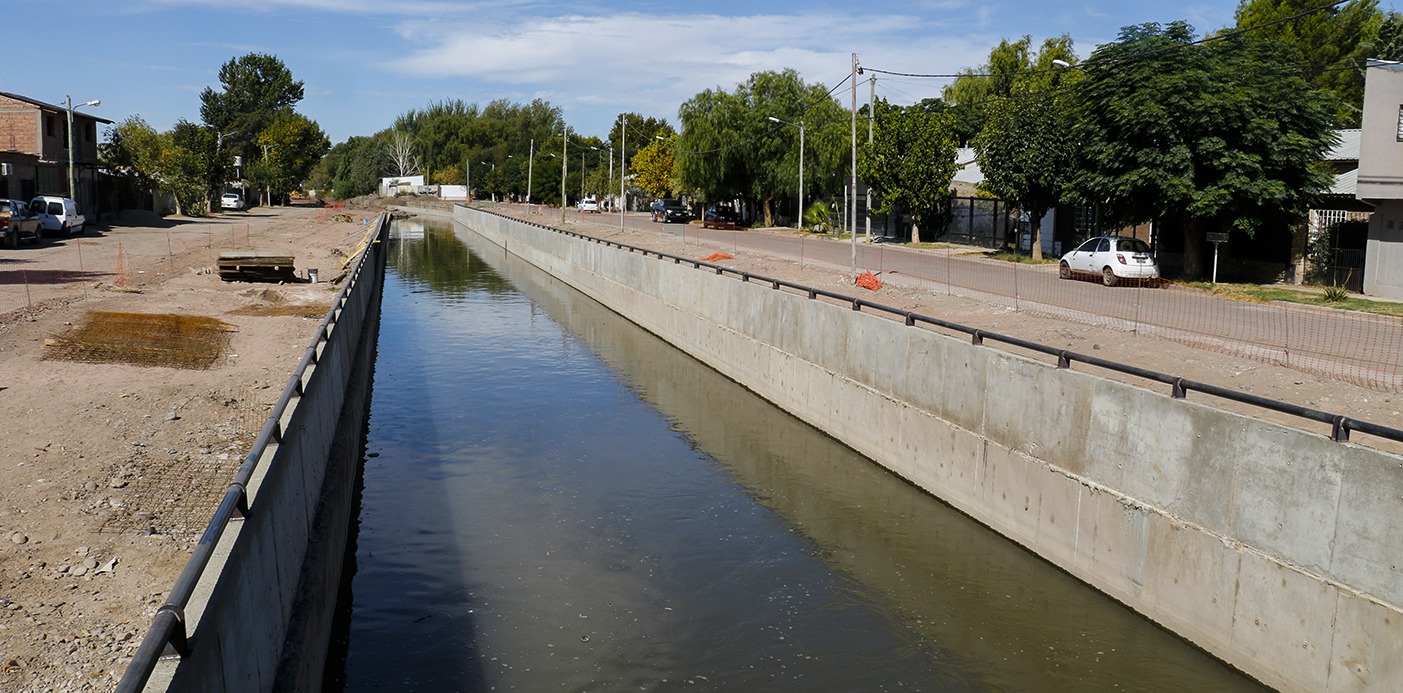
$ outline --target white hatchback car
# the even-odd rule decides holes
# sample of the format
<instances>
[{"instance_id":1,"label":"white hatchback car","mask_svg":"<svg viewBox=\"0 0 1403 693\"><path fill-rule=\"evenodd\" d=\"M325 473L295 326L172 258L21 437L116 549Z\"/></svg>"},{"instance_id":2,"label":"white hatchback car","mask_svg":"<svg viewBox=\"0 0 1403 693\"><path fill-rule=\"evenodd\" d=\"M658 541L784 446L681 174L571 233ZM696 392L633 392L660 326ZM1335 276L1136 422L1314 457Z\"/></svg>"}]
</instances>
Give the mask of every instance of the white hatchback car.
<instances>
[{"instance_id":1,"label":"white hatchback car","mask_svg":"<svg viewBox=\"0 0 1403 693\"><path fill-rule=\"evenodd\" d=\"M1059 276L1064 279L1079 275L1099 275L1106 286L1114 286L1123 280L1136 280L1153 284L1159 277L1157 265L1149 247L1145 242L1137 238L1113 236L1100 236L1089 239L1074 250L1061 257L1059 268Z\"/></svg>"},{"instance_id":2,"label":"white hatchback car","mask_svg":"<svg viewBox=\"0 0 1403 693\"><path fill-rule=\"evenodd\" d=\"M599 203L595 197L590 196L582 199L578 202L578 209L582 212L588 212L599 213L600 211Z\"/></svg>"}]
</instances>

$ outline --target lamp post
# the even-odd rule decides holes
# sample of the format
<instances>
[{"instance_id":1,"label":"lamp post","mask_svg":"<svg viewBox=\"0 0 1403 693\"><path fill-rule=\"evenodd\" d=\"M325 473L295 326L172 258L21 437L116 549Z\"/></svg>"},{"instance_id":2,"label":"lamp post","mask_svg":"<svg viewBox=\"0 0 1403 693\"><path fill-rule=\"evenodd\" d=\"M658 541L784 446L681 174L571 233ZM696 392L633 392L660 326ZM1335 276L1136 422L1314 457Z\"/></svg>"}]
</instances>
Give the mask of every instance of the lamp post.
<instances>
[{"instance_id":1,"label":"lamp post","mask_svg":"<svg viewBox=\"0 0 1403 693\"><path fill-rule=\"evenodd\" d=\"M68 152L68 197L77 201L76 189L76 178L74 168L73 135L73 112L75 108L100 105L100 100L94 99L74 106L70 96L66 96Z\"/></svg>"},{"instance_id":2,"label":"lamp post","mask_svg":"<svg viewBox=\"0 0 1403 693\"><path fill-rule=\"evenodd\" d=\"M622 116L620 159L620 230L623 231L625 224L625 214L627 206L626 193L626 166L627 162L626 151L627 116Z\"/></svg>"},{"instance_id":3,"label":"lamp post","mask_svg":"<svg viewBox=\"0 0 1403 693\"><path fill-rule=\"evenodd\" d=\"M530 147L528 161L528 188L526 198L527 212L530 213L532 192L532 183L534 160L534 137L530 141Z\"/></svg>"},{"instance_id":4,"label":"lamp post","mask_svg":"<svg viewBox=\"0 0 1403 693\"><path fill-rule=\"evenodd\" d=\"M799 184L798 207L796 218L796 229L801 229L803 221L802 219L804 210L803 204L804 192L804 153L805 125L801 119L797 125L772 116L767 119L777 123L798 127L800 135L799 150Z\"/></svg>"},{"instance_id":5,"label":"lamp post","mask_svg":"<svg viewBox=\"0 0 1403 693\"><path fill-rule=\"evenodd\" d=\"M562 132L562 146L561 161L562 165L561 184L561 217L560 222L562 226L566 223L566 178L568 171L568 156L567 152L568 136L568 126L564 126Z\"/></svg>"}]
</instances>

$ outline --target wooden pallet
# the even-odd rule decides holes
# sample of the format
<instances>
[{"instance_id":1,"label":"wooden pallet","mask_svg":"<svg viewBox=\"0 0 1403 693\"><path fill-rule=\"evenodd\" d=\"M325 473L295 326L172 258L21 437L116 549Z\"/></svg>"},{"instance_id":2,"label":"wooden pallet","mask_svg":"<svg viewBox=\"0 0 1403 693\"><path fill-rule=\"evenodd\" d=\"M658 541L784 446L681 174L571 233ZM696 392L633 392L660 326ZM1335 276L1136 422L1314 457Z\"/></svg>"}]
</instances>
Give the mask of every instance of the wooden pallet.
<instances>
[{"instance_id":1,"label":"wooden pallet","mask_svg":"<svg viewBox=\"0 0 1403 693\"><path fill-rule=\"evenodd\" d=\"M218 259L218 269L220 277L223 281L260 282L265 283L298 281L293 256L253 251L233 251L221 253Z\"/></svg>"}]
</instances>

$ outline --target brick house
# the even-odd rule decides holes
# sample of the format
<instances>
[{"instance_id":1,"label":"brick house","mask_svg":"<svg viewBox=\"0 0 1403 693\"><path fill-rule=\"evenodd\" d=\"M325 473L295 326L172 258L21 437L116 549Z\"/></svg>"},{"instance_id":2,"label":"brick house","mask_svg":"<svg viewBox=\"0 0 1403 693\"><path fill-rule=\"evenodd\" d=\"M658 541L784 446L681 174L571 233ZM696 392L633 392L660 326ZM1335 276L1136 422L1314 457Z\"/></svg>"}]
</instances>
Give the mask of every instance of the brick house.
<instances>
[{"instance_id":1,"label":"brick house","mask_svg":"<svg viewBox=\"0 0 1403 693\"><path fill-rule=\"evenodd\" d=\"M72 197L78 204L79 208L93 218L101 211L97 206L98 134L98 124L112 124L110 120L97 117L75 110L73 114L73 161L76 174L76 191L68 191L68 116L66 108L11 93L0 92L0 163L10 164L9 175L0 176L0 197L28 200L36 194L52 194Z\"/></svg>"}]
</instances>

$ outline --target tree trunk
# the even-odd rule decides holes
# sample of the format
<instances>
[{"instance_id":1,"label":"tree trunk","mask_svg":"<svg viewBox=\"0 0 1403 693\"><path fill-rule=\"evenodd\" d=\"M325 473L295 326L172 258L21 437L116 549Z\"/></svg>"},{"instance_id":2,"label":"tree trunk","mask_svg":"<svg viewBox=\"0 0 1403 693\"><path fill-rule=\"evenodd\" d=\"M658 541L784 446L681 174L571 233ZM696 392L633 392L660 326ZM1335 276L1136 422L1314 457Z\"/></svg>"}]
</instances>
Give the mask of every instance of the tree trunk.
<instances>
[{"instance_id":1,"label":"tree trunk","mask_svg":"<svg viewBox=\"0 0 1403 693\"><path fill-rule=\"evenodd\" d=\"M1031 226L1030 229L1030 248L1033 260L1038 261L1043 260L1043 256L1041 238L1041 222L1047 211L1047 209L1030 211Z\"/></svg>"},{"instance_id":2,"label":"tree trunk","mask_svg":"<svg viewBox=\"0 0 1403 693\"><path fill-rule=\"evenodd\" d=\"M764 222L764 227L772 227L772 197L766 196L763 200L763 206L762 206Z\"/></svg>"},{"instance_id":3,"label":"tree trunk","mask_svg":"<svg viewBox=\"0 0 1403 693\"><path fill-rule=\"evenodd\" d=\"M911 227L911 243L921 243L920 230L920 226L913 220Z\"/></svg>"},{"instance_id":4,"label":"tree trunk","mask_svg":"<svg viewBox=\"0 0 1403 693\"><path fill-rule=\"evenodd\" d=\"M1189 218L1183 226L1184 254L1183 278L1189 280L1197 280L1203 278L1203 263L1201 249L1201 242L1203 237L1201 222L1198 218Z\"/></svg>"}]
</instances>

